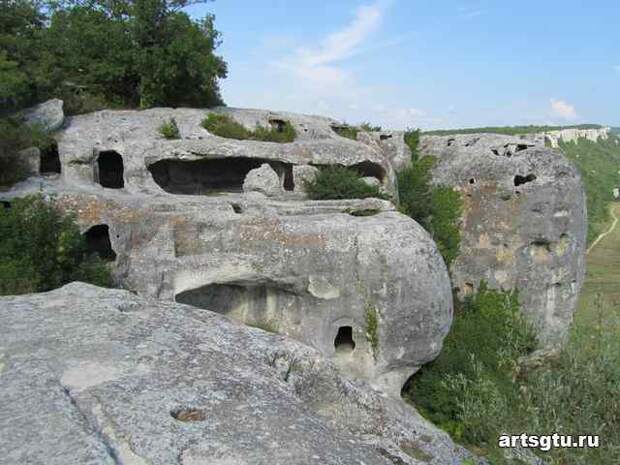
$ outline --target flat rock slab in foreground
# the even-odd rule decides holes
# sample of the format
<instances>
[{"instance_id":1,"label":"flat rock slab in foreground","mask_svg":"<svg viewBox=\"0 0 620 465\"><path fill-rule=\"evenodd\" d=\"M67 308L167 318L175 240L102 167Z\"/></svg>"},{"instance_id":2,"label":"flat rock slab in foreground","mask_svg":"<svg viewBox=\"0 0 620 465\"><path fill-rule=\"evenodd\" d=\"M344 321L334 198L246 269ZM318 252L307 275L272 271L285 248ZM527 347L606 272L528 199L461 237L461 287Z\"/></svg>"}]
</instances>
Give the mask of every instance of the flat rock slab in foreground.
<instances>
[{"instance_id":1,"label":"flat rock slab in foreground","mask_svg":"<svg viewBox=\"0 0 620 465\"><path fill-rule=\"evenodd\" d=\"M184 305L142 299L126 291L103 289L77 282L48 293L0 298L0 464L166 464L204 465L317 464L461 464L466 453L411 409L398 401L386 399L362 383L351 383L315 350L283 337L240 325L218 314Z\"/></svg>"}]
</instances>

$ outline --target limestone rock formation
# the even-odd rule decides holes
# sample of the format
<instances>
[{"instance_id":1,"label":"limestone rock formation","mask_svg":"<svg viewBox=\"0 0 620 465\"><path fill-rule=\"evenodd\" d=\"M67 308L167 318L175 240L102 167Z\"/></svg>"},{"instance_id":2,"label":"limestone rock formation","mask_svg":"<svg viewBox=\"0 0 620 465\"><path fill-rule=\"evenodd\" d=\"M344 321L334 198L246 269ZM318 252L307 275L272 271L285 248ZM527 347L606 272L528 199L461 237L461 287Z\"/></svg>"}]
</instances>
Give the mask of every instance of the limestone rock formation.
<instances>
[{"instance_id":1,"label":"limestone rock formation","mask_svg":"<svg viewBox=\"0 0 620 465\"><path fill-rule=\"evenodd\" d=\"M276 196L282 193L283 191L278 174L272 169L268 163L263 163L260 167L250 170L245 177L243 184L243 192L259 192L268 196Z\"/></svg>"},{"instance_id":2,"label":"limestone rock formation","mask_svg":"<svg viewBox=\"0 0 620 465\"><path fill-rule=\"evenodd\" d=\"M282 336L239 325L220 315L185 305L143 299L127 291L102 289L79 282L48 293L0 298L0 464L85 465L89 464L212 465L336 464L347 465L461 465L470 454L404 404L381 395L366 385L346 379L319 352Z\"/></svg>"},{"instance_id":3,"label":"limestone rock formation","mask_svg":"<svg viewBox=\"0 0 620 465\"><path fill-rule=\"evenodd\" d=\"M59 99L52 99L30 108L24 111L24 119L28 125L35 125L47 132L52 132L61 128L64 122L65 117L63 109L63 101Z\"/></svg>"},{"instance_id":4,"label":"limestone rock formation","mask_svg":"<svg viewBox=\"0 0 620 465\"><path fill-rule=\"evenodd\" d=\"M553 131L547 131L541 134L545 141L552 147L555 148L559 147L559 142L576 142L580 139L586 139L595 142L601 139L605 140L609 138L610 128L606 127L607 128L593 129L578 129L572 128Z\"/></svg>"},{"instance_id":5,"label":"limestone rock formation","mask_svg":"<svg viewBox=\"0 0 620 465\"><path fill-rule=\"evenodd\" d=\"M487 134L447 136L425 136L421 138L420 153L437 157L438 162L433 171L434 183L452 187L461 193L464 204L460 253L451 268L453 283L462 296L473 291L483 279L493 288L518 290L523 310L536 325L542 345L555 345L561 342L567 334L584 276L584 256L587 225L584 189L577 169L559 152L548 148L527 136L517 137Z\"/></svg>"},{"instance_id":6,"label":"limestone rock formation","mask_svg":"<svg viewBox=\"0 0 620 465\"><path fill-rule=\"evenodd\" d=\"M289 121L297 128L298 140L292 143L238 141L211 135L199 125L206 111L182 109L156 109L144 111L101 112L71 118L57 139L62 169L61 179L33 178L2 196L7 199L31 192L53 194L58 205L74 214L93 247L103 257L111 259L116 278L122 286L146 297L181 302L224 313L242 322L276 331L308 344L330 358L349 375L369 381L375 387L397 397L406 379L422 365L437 356L452 321L452 294L446 268L431 237L413 220L396 212L393 203L378 199L331 201L311 201L295 190L300 179L326 164L354 166L389 192L395 189L391 164L380 149L338 136L330 127L331 119L249 110L220 109L249 127ZM157 133L158 125L174 116L181 133L181 140L166 140ZM256 190L272 196L256 195Z\"/></svg>"}]
</instances>

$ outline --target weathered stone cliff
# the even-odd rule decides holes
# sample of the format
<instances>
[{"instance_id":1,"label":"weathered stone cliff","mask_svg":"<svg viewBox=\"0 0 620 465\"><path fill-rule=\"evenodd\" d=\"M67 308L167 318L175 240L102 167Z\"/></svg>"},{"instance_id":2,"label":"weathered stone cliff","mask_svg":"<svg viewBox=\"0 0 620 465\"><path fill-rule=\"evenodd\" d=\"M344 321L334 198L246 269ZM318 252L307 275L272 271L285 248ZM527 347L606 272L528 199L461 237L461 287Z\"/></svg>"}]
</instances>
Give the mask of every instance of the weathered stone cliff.
<instances>
[{"instance_id":1,"label":"weathered stone cliff","mask_svg":"<svg viewBox=\"0 0 620 465\"><path fill-rule=\"evenodd\" d=\"M529 137L515 137L487 134L450 136L423 136L420 145L420 153L437 157L438 161L433 171L434 183L452 187L461 193L464 204L460 253L451 267L453 284L462 296L474 291L483 279L493 288L518 290L523 310L535 324L542 345L554 345L562 342L569 328L583 279L585 267L584 258L587 224L584 189L577 169L558 151L546 148Z\"/></svg>"},{"instance_id":2,"label":"weathered stone cliff","mask_svg":"<svg viewBox=\"0 0 620 465\"><path fill-rule=\"evenodd\" d=\"M212 312L170 302L146 300L127 291L102 289L79 282L48 293L0 298L0 464L81 465L125 464L142 465L287 465L291 464L390 465L460 465L469 454L403 403L383 396L365 385L342 377L338 370L317 351L284 337L241 325Z\"/></svg>"},{"instance_id":3,"label":"weathered stone cliff","mask_svg":"<svg viewBox=\"0 0 620 465\"><path fill-rule=\"evenodd\" d=\"M226 139L209 134L200 124L206 111L182 109L159 109L144 111L101 112L72 118L57 136L61 174L54 177L32 178L5 195L5 199L41 189L68 211L73 212L94 249L111 260L119 284L144 296L181 302L224 313L246 324L268 328L314 346L352 376L367 380L375 386L397 397L405 380L423 364L437 356L452 321L452 298L447 270L430 236L413 220L396 212L392 203L377 199L334 201L309 201L297 188L302 171L326 164L353 166L383 185L387 191L395 191L393 170L378 143L370 145L340 137L331 129L332 121L324 118L249 110L221 109L248 126L288 120L297 129L298 141L284 144ZM167 140L158 135L157 126L174 116L182 134L179 140Z\"/></svg>"}]
</instances>

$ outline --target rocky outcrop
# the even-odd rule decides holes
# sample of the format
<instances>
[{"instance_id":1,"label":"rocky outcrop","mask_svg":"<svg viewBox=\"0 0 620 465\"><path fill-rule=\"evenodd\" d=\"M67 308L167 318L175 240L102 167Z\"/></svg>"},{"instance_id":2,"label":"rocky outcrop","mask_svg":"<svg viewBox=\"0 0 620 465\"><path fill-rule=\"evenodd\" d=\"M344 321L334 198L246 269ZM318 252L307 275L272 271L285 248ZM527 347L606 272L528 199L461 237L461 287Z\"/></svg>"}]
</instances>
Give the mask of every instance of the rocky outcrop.
<instances>
[{"instance_id":1,"label":"rocky outcrop","mask_svg":"<svg viewBox=\"0 0 620 465\"><path fill-rule=\"evenodd\" d=\"M460 191L464 204L460 253L451 267L453 284L462 296L474 291L483 279L493 288L518 290L523 310L535 324L542 345L554 345L560 343L567 334L584 276L584 256L587 224L584 189L578 171L560 152L546 148L527 137L515 137L487 134L448 136L425 136L421 138L420 153L437 157L438 162L433 170L433 181L440 185L449 186Z\"/></svg>"},{"instance_id":2,"label":"rocky outcrop","mask_svg":"<svg viewBox=\"0 0 620 465\"><path fill-rule=\"evenodd\" d=\"M576 142L580 139L585 139L596 143L599 139L606 140L609 138L610 128L606 127L605 128L593 129L580 129L572 128L553 131L547 131L540 134L548 144L553 148L558 148L560 142Z\"/></svg>"},{"instance_id":3,"label":"rocky outcrop","mask_svg":"<svg viewBox=\"0 0 620 465\"><path fill-rule=\"evenodd\" d=\"M55 131L61 128L64 122L65 117L63 109L63 101L58 99L52 99L25 110L23 116L25 122L29 125L38 127L44 131L49 132Z\"/></svg>"},{"instance_id":4,"label":"rocky outcrop","mask_svg":"<svg viewBox=\"0 0 620 465\"><path fill-rule=\"evenodd\" d=\"M278 113L223 109L245 125L291 120L299 136L296 142L286 144L232 140L211 135L199 125L205 111L156 109L147 111L103 112L72 118L58 137L62 172L61 179L33 178L2 195L8 199L41 190L52 195L60 206L75 215L83 231L98 238L96 244L108 244L111 250L99 251L104 257L116 257L112 263L118 283L146 297L180 302L223 313L249 325L263 327L294 338L316 348L352 377L367 380L375 387L397 397L406 379L425 363L437 356L452 321L452 295L446 267L429 235L413 220L396 212L393 203L377 199L330 201L310 201L297 189L299 182L327 163L354 166L389 192L394 190L392 167L380 149L335 135L328 119ZM169 141L158 135L157 126L173 116L181 131L181 139Z\"/></svg>"},{"instance_id":5,"label":"rocky outcrop","mask_svg":"<svg viewBox=\"0 0 620 465\"><path fill-rule=\"evenodd\" d=\"M209 464L270 465L275 464L460 465L469 454L400 401L387 399L366 385L343 378L335 367L315 350L287 338L237 324L217 314L185 305L143 299L127 291L103 289L75 282L50 293L0 298L0 464L24 463L53 465L118 464L186 465Z\"/></svg>"}]
</instances>

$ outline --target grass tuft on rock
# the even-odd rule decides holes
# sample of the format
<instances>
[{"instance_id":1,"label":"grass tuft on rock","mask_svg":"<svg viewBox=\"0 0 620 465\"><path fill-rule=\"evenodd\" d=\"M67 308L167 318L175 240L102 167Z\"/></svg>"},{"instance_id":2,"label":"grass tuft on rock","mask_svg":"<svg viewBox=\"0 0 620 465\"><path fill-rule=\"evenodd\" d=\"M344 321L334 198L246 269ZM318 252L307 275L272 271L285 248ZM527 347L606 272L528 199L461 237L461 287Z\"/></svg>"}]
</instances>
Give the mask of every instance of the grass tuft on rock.
<instances>
[{"instance_id":1,"label":"grass tuft on rock","mask_svg":"<svg viewBox=\"0 0 620 465\"><path fill-rule=\"evenodd\" d=\"M222 137L240 140L251 140L269 142L286 143L295 141L296 136L296 132L291 123L287 121L284 124L271 127L256 126L255 130L249 130L229 116L215 113L211 113L201 122L202 126L212 134Z\"/></svg>"},{"instance_id":2,"label":"grass tuft on rock","mask_svg":"<svg viewBox=\"0 0 620 465\"><path fill-rule=\"evenodd\" d=\"M367 184L356 170L341 166L336 165L321 167L316 175L313 179L306 181L305 186L306 192L309 198L316 200L347 199L376 198L386 199L389 197L382 192L379 186Z\"/></svg>"},{"instance_id":3,"label":"grass tuft on rock","mask_svg":"<svg viewBox=\"0 0 620 465\"><path fill-rule=\"evenodd\" d=\"M164 138L169 139L180 139L180 132L177 124L175 118L171 118L164 122L159 126L158 131Z\"/></svg>"}]
</instances>

